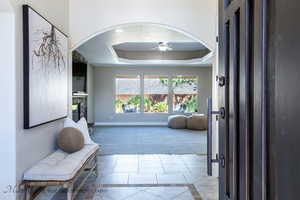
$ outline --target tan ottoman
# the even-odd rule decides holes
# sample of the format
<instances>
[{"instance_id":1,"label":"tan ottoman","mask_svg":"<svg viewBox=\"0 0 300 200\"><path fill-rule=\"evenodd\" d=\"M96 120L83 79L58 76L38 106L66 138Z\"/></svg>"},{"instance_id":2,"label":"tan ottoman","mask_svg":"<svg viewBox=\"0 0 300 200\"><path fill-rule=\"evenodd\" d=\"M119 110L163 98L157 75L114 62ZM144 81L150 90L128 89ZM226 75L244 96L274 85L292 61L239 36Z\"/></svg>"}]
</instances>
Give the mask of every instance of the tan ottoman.
<instances>
[{"instance_id":1,"label":"tan ottoman","mask_svg":"<svg viewBox=\"0 0 300 200\"><path fill-rule=\"evenodd\" d=\"M207 117L205 115L201 114L193 114L193 115L188 117L187 120L187 128L191 130L207 130Z\"/></svg>"},{"instance_id":2,"label":"tan ottoman","mask_svg":"<svg viewBox=\"0 0 300 200\"><path fill-rule=\"evenodd\" d=\"M183 115L173 115L168 117L168 126L169 128L178 129L185 129L186 127L186 125L187 117Z\"/></svg>"}]
</instances>

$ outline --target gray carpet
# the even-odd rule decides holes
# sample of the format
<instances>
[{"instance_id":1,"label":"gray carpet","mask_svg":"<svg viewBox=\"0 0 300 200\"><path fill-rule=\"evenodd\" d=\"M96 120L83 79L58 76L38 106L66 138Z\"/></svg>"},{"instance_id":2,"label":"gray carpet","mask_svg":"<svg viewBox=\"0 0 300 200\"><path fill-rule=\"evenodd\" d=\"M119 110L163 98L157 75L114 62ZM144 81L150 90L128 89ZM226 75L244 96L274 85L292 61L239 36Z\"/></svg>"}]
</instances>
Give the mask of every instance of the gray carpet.
<instances>
[{"instance_id":1,"label":"gray carpet","mask_svg":"<svg viewBox=\"0 0 300 200\"><path fill-rule=\"evenodd\" d=\"M96 127L94 132L92 135L92 139L96 142L100 144L101 148L101 155L119 154L206 154L206 131L196 131L188 130L170 129L166 127Z\"/></svg>"}]
</instances>

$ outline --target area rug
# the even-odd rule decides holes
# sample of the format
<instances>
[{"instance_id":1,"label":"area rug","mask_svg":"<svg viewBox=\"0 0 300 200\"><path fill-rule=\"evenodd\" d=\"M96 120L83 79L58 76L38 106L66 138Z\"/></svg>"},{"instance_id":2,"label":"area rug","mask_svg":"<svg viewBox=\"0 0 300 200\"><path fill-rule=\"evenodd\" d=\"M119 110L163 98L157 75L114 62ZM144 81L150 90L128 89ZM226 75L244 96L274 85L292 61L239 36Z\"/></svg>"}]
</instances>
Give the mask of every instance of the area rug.
<instances>
[{"instance_id":1,"label":"area rug","mask_svg":"<svg viewBox=\"0 0 300 200\"><path fill-rule=\"evenodd\" d=\"M96 127L92 135L92 139L100 145L101 149L101 155L120 154L206 154L206 135L207 135L206 131L197 131L182 129L170 129L166 127Z\"/></svg>"}]
</instances>

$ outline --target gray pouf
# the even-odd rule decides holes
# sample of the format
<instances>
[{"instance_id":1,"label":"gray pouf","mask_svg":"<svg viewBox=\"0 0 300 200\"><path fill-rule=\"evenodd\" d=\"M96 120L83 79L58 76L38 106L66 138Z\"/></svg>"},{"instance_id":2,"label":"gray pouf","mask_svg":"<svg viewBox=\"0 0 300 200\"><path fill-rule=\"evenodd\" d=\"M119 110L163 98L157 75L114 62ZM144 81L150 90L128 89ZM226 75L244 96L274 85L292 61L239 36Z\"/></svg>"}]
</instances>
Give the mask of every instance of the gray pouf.
<instances>
[{"instance_id":1,"label":"gray pouf","mask_svg":"<svg viewBox=\"0 0 300 200\"><path fill-rule=\"evenodd\" d=\"M169 128L178 129L185 129L187 126L187 120L186 116L182 115L173 115L168 117L168 126Z\"/></svg>"},{"instance_id":2,"label":"gray pouf","mask_svg":"<svg viewBox=\"0 0 300 200\"><path fill-rule=\"evenodd\" d=\"M187 128L191 130L207 130L207 117L205 115L199 114L195 114L187 118Z\"/></svg>"}]
</instances>

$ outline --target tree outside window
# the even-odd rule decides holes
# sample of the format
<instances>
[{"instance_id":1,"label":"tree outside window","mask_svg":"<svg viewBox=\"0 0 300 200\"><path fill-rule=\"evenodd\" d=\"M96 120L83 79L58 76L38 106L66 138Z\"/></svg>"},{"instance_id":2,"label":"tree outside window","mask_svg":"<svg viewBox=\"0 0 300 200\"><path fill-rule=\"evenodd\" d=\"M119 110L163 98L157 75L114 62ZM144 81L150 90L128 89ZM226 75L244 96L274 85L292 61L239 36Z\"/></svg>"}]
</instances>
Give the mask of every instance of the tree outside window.
<instances>
[{"instance_id":1,"label":"tree outside window","mask_svg":"<svg viewBox=\"0 0 300 200\"><path fill-rule=\"evenodd\" d=\"M197 103L198 94L197 77L195 76L173 76L171 80L173 93L173 99L172 97L173 105L173 110L174 112L185 113L193 113L198 112Z\"/></svg>"},{"instance_id":2,"label":"tree outside window","mask_svg":"<svg viewBox=\"0 0 300 200\"><path fill-rule=\"evenodd\" d=\"M140 112L140 99L141 101L140 92L140 77L141 76L138 75L134 76L117 76L116 79L116 92L115 107L116 113L136 113Z\"/></svg>"},{"instance_id":3,"label":"tree outside window","mask_svg":"<svg viewBox=\"0 0 300 200\"><path fill-rule=\"evenodd\" d=\"M144 112L147 113L168 113L168 76L145 76L144 79Z\"/></svg>"}]
</instances>

